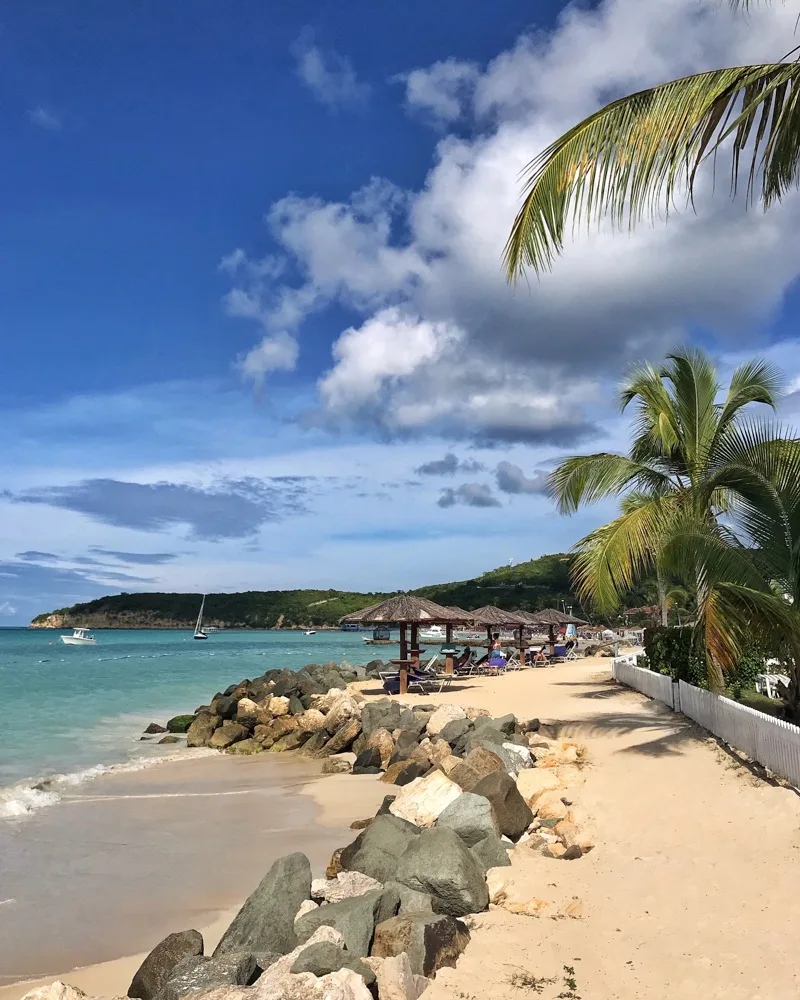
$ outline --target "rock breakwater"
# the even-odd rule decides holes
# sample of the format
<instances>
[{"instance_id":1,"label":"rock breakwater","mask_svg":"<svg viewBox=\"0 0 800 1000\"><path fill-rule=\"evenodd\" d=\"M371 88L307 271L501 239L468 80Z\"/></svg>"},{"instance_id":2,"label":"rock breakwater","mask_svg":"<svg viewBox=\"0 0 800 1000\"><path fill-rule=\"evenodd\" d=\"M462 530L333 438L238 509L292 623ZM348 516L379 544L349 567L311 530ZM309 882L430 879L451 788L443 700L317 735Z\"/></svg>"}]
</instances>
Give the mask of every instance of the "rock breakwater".
<instances>
[{"instance_id":1,"label":"rock breakwater","mask_svg":"<svg viewBox=\"0 0 800 1000\"><path fill-rule=\"evenodd\" d=\"M499 905L518 915L539 916L543 900L514 898L510 867L517 852L534 852L554 861L578 860L594 847L574 806L575 788L582 784L586 747L548 734L537 719L524 720L451 705L404 704L392 699L369 700L347 686L350 681L380 672L377 660L365 668L312 664L297 672L275 670L231 686L191 714L166 723L169 730L186 729L188 743L238 755L291 751L323 761L323 773L371 774L391 787L377 813L352 825L360 831L352 842L334 853L323 877L314 878L307 858L298 852L277 860L242 907L210 957L197 930L177 931L155 947L134 977L127 996L147 1000L418 1000L439 969L454 966L471 939L466 917ZM83 993L59 983L29 993L26 1000L83 1000Z\"/></svg>"}]
</instances>

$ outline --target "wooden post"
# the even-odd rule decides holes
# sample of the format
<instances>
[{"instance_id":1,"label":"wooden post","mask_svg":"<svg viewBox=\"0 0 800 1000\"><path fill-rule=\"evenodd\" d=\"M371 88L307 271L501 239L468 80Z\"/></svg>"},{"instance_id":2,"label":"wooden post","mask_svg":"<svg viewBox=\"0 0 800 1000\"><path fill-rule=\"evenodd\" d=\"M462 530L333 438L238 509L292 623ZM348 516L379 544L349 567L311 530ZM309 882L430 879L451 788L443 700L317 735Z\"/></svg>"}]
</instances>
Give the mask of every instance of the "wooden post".
<instances>
[{"instance_id":1,"label":"wooden post","mask_svg":"<svg viewBox=\"0 0 800 1000\"><path fill-rule=\"evenodd\" d=\"M555 656L555 626L551 623L549 627L550 656Z\"/></svg>"},{"instance_id":2,"label":"wooden post","mask_svg":"<svg viewBox=\"0 0 800 1000\"><path fill-rule=\"evenodd\" d=\"M408 693L408 671L406 665L401 665L399 669L399 695L405 695Z\"/></svg>"},{"instance_id":3,"label":"wooden post","mask_svg":"<svg viewBox=\"0 0 800 1000\"><path fill-rule=\"evenodd\" d=\"M419 668L420 653L418 635L418 625L415 623L411 623L411 645L410 658L415 669Z\"/></svg>"},{"instance_id":4,"label":"wooden post","mask_svg":"<svg viewBox=\"0 0 800 1000\"><path fill-rule=\"evenodd\" d=\"M402 661L399 666L399 695L405 695L408 693L408 675L407 662L408 656L407 627L404 621L400 626L400 660Z\"/></svg>"},{"instance_id":5,"label":"wooden post","mask_svg":"<svg viewBox=\"0 0 800 1000\"><path fill-rule=\"evenodd\" d=\"M521 667L525 666L525 649L523 639L523 634L524 626L520 624L519 629L519 659Z\"/></svg>"},{"instance_id":6,"label":"wooden post","mask_svg":"<svg viewBox=\"0 0 800 1000\"><path fill-rule=\"evenodd\" d=\"M400 627L400 659L405 661L408 657L407 634L407 628L405 623L402 623Z\"/></svg>"},{"instance_id":7,"label":"wooden post","mask_svg":"<svg viewBox=\"0 0 800 1000\"><path fill-rule=\"evenodd\" d=\"M445 673L451 675L454 673L454 659L452 653L447 653L445 661ZM447 649L452 647L452 624L447 623L445 627L446 631L446 639L445 641Z\"/></svg>"}]
</instances>

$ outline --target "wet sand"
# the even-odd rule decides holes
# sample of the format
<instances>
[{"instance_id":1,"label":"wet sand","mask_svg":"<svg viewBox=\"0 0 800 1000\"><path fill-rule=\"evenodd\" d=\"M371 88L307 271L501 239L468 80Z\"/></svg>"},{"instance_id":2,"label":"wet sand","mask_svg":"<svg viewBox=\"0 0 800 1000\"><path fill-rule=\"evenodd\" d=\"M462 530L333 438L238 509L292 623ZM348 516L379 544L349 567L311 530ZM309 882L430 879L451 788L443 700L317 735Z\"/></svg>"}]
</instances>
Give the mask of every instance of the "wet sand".
<instances>
[{"instance_id":1,"label":"wet sand","mask_svg":"<svg viewBox=\"0 0 800 1000\"><path fill-rule=\"evenodd\" d=\"M333 850L353 838L348 824L359 815L371 815L390 788L374 781L344 776L319 777L320 763L265 754L249 758L220 755L171 763L145 771L105 775L81 787L51 808L0 829L0 900L10 900L0 904L0 983L2 1000L15 1000L41 981L59 978L95 993L123 995L144 954L170 932L191 927L203 930L208 948L212 948L246 895L255 887L275 859L294 850L307 853L315 873L323 871Z\"/></svg>"}]
</instances>

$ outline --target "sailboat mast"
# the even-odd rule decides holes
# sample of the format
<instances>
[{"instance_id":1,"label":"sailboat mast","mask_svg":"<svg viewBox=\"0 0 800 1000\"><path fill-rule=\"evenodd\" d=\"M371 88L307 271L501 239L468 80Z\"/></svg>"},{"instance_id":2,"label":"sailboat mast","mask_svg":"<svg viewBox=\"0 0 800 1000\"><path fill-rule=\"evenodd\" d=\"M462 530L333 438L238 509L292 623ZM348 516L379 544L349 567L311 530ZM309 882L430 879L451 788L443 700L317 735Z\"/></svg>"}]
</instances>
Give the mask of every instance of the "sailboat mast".
<instances>
[{"instance_id":1,"label":"sailboat mast","mask_svg":"<svg viewBox=\"0 0 800 1000\"><path fill-rule=\"evenodd\" d=\"M204 594L202 599L201 606L198 617L195 630L196 635L201 629L205 601L206 595Z\"/></svg>"}]
</instances>

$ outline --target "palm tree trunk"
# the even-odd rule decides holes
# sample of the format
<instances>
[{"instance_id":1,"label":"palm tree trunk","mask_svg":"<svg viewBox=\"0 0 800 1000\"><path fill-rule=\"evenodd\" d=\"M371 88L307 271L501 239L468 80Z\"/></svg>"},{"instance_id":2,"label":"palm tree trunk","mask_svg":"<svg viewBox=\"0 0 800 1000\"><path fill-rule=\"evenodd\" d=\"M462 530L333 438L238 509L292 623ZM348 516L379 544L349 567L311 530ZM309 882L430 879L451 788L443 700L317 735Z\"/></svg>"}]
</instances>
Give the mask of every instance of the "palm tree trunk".
<instances>
[{"instance_id":1,"label":"palm tree trunk","mask_svg":"<svg viewBox=\"0 0 800 1000\"><path fill-rule=\"evenodd\" d=\"M668 624L668 608L666 590L665 584L661 572L660 568L656 565L658 595L661 618L661 625L665 628Z\"/></svg>"}]
</instances>

